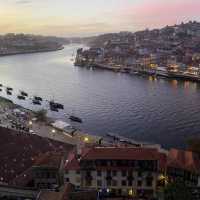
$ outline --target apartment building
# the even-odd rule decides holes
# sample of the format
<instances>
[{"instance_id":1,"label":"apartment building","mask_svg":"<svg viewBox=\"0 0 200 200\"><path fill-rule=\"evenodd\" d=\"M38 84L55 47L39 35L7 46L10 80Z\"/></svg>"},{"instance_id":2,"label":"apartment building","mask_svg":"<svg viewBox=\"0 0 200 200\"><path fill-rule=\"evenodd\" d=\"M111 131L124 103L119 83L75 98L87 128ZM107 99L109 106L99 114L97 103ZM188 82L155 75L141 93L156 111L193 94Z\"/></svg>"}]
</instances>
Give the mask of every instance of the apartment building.
<instances>
[{"instance_id":1,"label":"apartment building","mask_svg":"<svg viewBox=\"0 0 200 200\"><path fill-rule=\"evenodd\" d=\"M156 149L150 148L119 147L91 147L93 148L84 149L80 154L74 153L70 153L65 165L65 182L69 182L73 184L77 187L88 189L96 189L101 192L106 192L112 194L112 196L140 196L144 197L146 196L151 197L149 196L155 197L157 189L157 183L160 175L164 174L165 170L166 162L166 154L160 152Z\"/></svg>"}]
</instances>

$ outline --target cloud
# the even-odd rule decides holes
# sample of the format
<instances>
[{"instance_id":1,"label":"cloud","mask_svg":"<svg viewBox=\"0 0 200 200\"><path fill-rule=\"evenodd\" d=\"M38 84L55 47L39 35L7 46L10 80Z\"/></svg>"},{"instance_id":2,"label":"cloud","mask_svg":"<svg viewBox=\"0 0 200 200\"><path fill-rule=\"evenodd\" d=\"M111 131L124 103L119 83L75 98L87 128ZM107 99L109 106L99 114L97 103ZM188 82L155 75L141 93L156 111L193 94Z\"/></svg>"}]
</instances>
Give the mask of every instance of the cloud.
<instances>
[{"instance_id":1,"label":"cloud","mask_svg":"<svg viewBox=\"0 0 200 200\"><path fill-rule=\"evenodd\" d=\"M134 25L135 26L140 29L147 28L157 28L167 25L172 25L177 23L181 23L182 21L197 20L198 20L199 16L200 8L200 1L198 0L169 0L165 1L155 0L147 1L149 0L145 0L143 1L137 5L132 5L132 6L121 11L119 14L123 18Z\"/></svg>"}]
</instances>

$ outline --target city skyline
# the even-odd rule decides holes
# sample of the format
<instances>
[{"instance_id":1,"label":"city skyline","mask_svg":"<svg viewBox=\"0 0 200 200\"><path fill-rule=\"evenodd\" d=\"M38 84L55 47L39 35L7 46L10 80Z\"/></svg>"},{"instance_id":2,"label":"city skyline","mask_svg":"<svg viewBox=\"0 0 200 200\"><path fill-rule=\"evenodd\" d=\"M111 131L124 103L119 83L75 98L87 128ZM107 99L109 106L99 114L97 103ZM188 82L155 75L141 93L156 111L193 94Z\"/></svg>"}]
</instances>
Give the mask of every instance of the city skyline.
<instances>
[{"instance_id":1,"label":"city skyline","mask_svg":"<svg viewBox=\"0 0 200 200\"><path fill-rule=\"evenodd\" d=\"M52 0L4 0L0 0L1 13L0 14L0 34L3 34L11 32L18 33L22 32L25 33L62 36L66 37L79 36L88 36L111 32L128 31L135 31L147 28L159 28L167 25L171 25L192 20L200 20L200 18L198 14L200 10L200 2L197 0L161 0L111 0L107 1L103 0L84 0L86 1L76 0L72 1L60 0L56 2Z\"/></svg>"}]
</instances>

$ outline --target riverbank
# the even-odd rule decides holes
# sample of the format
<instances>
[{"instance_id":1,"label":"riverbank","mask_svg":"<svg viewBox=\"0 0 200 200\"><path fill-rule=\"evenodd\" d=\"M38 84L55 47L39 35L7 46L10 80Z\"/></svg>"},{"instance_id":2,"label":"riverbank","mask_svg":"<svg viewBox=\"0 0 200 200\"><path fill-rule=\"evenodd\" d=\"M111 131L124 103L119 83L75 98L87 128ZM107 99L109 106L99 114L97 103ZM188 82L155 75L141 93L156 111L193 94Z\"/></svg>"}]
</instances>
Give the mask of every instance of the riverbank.
<instances>
[{"instance_id":1,"label":"riverbank","mask_svg":"<svg viewBox=\"0 0 200 200\"><path fill-rule=\"evenodd\" d=\"M148 69L137 68L129 67L115 66L107 64L97 63L93 63L89 64L85 63L81 63L75 62L74 65L76 66L90 68L92 67L100 69L107 70L119 73L124 73L138 75L146 75L162 77L172 79L176 79L186 81L200 82L200 76L181 72L170 72L166 70Z\"/></svg>"},{"instance_id":2,"label":"riverbank","mask_svg":"<svg viewBox=\"0 0 200 200\"><path fill-rule=\"evenodd\" d=\"M27 51L27 50L22 52L20 51L21 52L16 52L6 53L4 54L0 53L0 57L9 56L18 55L23 54L21 55L25 54L40 53L50 52L62 50L64 49L64 46L59 46L61 47L51 49L39 50L31 50Z\"/></svg>"},{"instance_id":3,"label":"riverbank","mask_svg":"<svg viewBox=\"0 0 200 200\"><path fill-rule=\"evenodd\" d=\"M3 127L16 131L20 131L23 134L37 135L41 137L47 138L68 144L75 145L79 145L82 143L90 143L97 144L101 138L101 137L85 133L74 128L68 130L64 129L60 129L55 127L51 124L56 121L52 118L47 117L45 121L38 121L37 118L37 112L24 108L21 106L15 104L10 100L3 97L0 97L0 126Z\"/></svg>"},{"instance_id":4,"label":"riverbank","mask_svg":"<svg viewBox=\"0 0 200 200\"><path fill-rule=\"evenodd\" d=\"M160 145L143 142L139 142L116 134L108 134L104 137L83 132L73 127L69 128L58 128L53 125L56 122L60 123L62 120L57 120L47 117L45 121L37 121L37 112L27 109L15 104L10 100L0 96L0 126L8 129L21 132L23 134L33 135L37 135L43 138L48 138L56 141L61 142L72 145L81 146L88 144L96 145L100 144L107 145L112 144L129 146L133 146L137 147L139 146L160 147Z\"/></svg>"}]
</instances>

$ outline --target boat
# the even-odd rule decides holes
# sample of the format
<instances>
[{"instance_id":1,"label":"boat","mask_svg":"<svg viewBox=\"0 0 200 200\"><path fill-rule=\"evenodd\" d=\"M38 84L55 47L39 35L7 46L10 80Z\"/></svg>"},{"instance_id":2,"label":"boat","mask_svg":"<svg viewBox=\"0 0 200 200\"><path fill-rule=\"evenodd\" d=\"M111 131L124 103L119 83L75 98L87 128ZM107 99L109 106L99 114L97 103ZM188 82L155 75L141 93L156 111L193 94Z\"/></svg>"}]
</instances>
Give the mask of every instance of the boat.
<instances>
[{"instance_id":1,"label":"boat","mask_svg":"<svg viewBox=\"0 0 200 200\"><path fill-rule=\"evenodd\" d=\"M60 104L61 103L56 103L58 109L64 109L64 105Z\"/></svg>"},{"instance_id":2,"label":"boat","mask_svg":"<svg viewBox=\"0 0 200 200\"><path fill-rule=\"evenodd\" d=\"M23 91L21 91L21 95L24 96L28 97L28 93L27 93Z\"/></svg>"},{"instance_id":3,"label":"boat","mask_svg":"<svg viewBox=\"0 0 200 200\"><path fill-rule=\"evenodd\" d=\"M8 87L7 86L7 90L12 91L13 89L14 88Z\"/></svg>"},{"instance_id":4,"label":"boat","mask_svg":"<svg viewBox=\"0 0 200 200\"><path fill-rule=\"evenodd\" d=\"M25 96L19 95L16 97L20 100L25 100Z\"/></svg>"},{"instance_id":5,"label":"boat","mask_svg":"<svg viewBox=\"0 0 200 200\"><path fill-rule=\"evenodd\" d=\"M43 100L42 98L38 96L34 96L34 100L40 101L44 101Z\"/></svg>"},{"instance_id":6,"label":"boat","mask_svg":"<svg viewBox=\"0 0 200 200\"><path fill-rule=\"evenodd\" d=\"M53 104L50 104L50 110L56 112L58 112L59 111L57 107Z\"/></svg>"},{"instance_id":7,"label":"boat","mask_svg":"<svg viewBox=\"0 0 200 200\"><path fill-rule=\"evenodd\" d=\"M59 103L53 102L55 101L50 101L49 103L51 108L52 105L54 108L60 109L64 109L64 105L63 105Z\"/></svg>"},{"instance_id":8,"label":"boat","mask_svg":"<svg viewBox=\"0 0 200 200\"><path fill-rule=\"evenodd\" d=\"M41 102L39 100L33 99L32 102L34 105L41 105Z\"/></svg>"},{"instance_id":9,"label":"boat","mask_svg":"<svg viewBox=\"0 0 200 200\"><path fill-rule=\"evenodd\" d=\"M72 122L73 121L77 122L82 123L82 119L78 117L71 115L70 114L69 118Z\"/></svg>"},{"instance_id":10,"label":"boat","mask_svg":"<svg viewBox=\"0 0 200 200\"><path fill-rule=\"evenodd\" d=\"M8 90L7 91L7 95L12 95L12 92Z\"/></svg>"}]
</instances>

